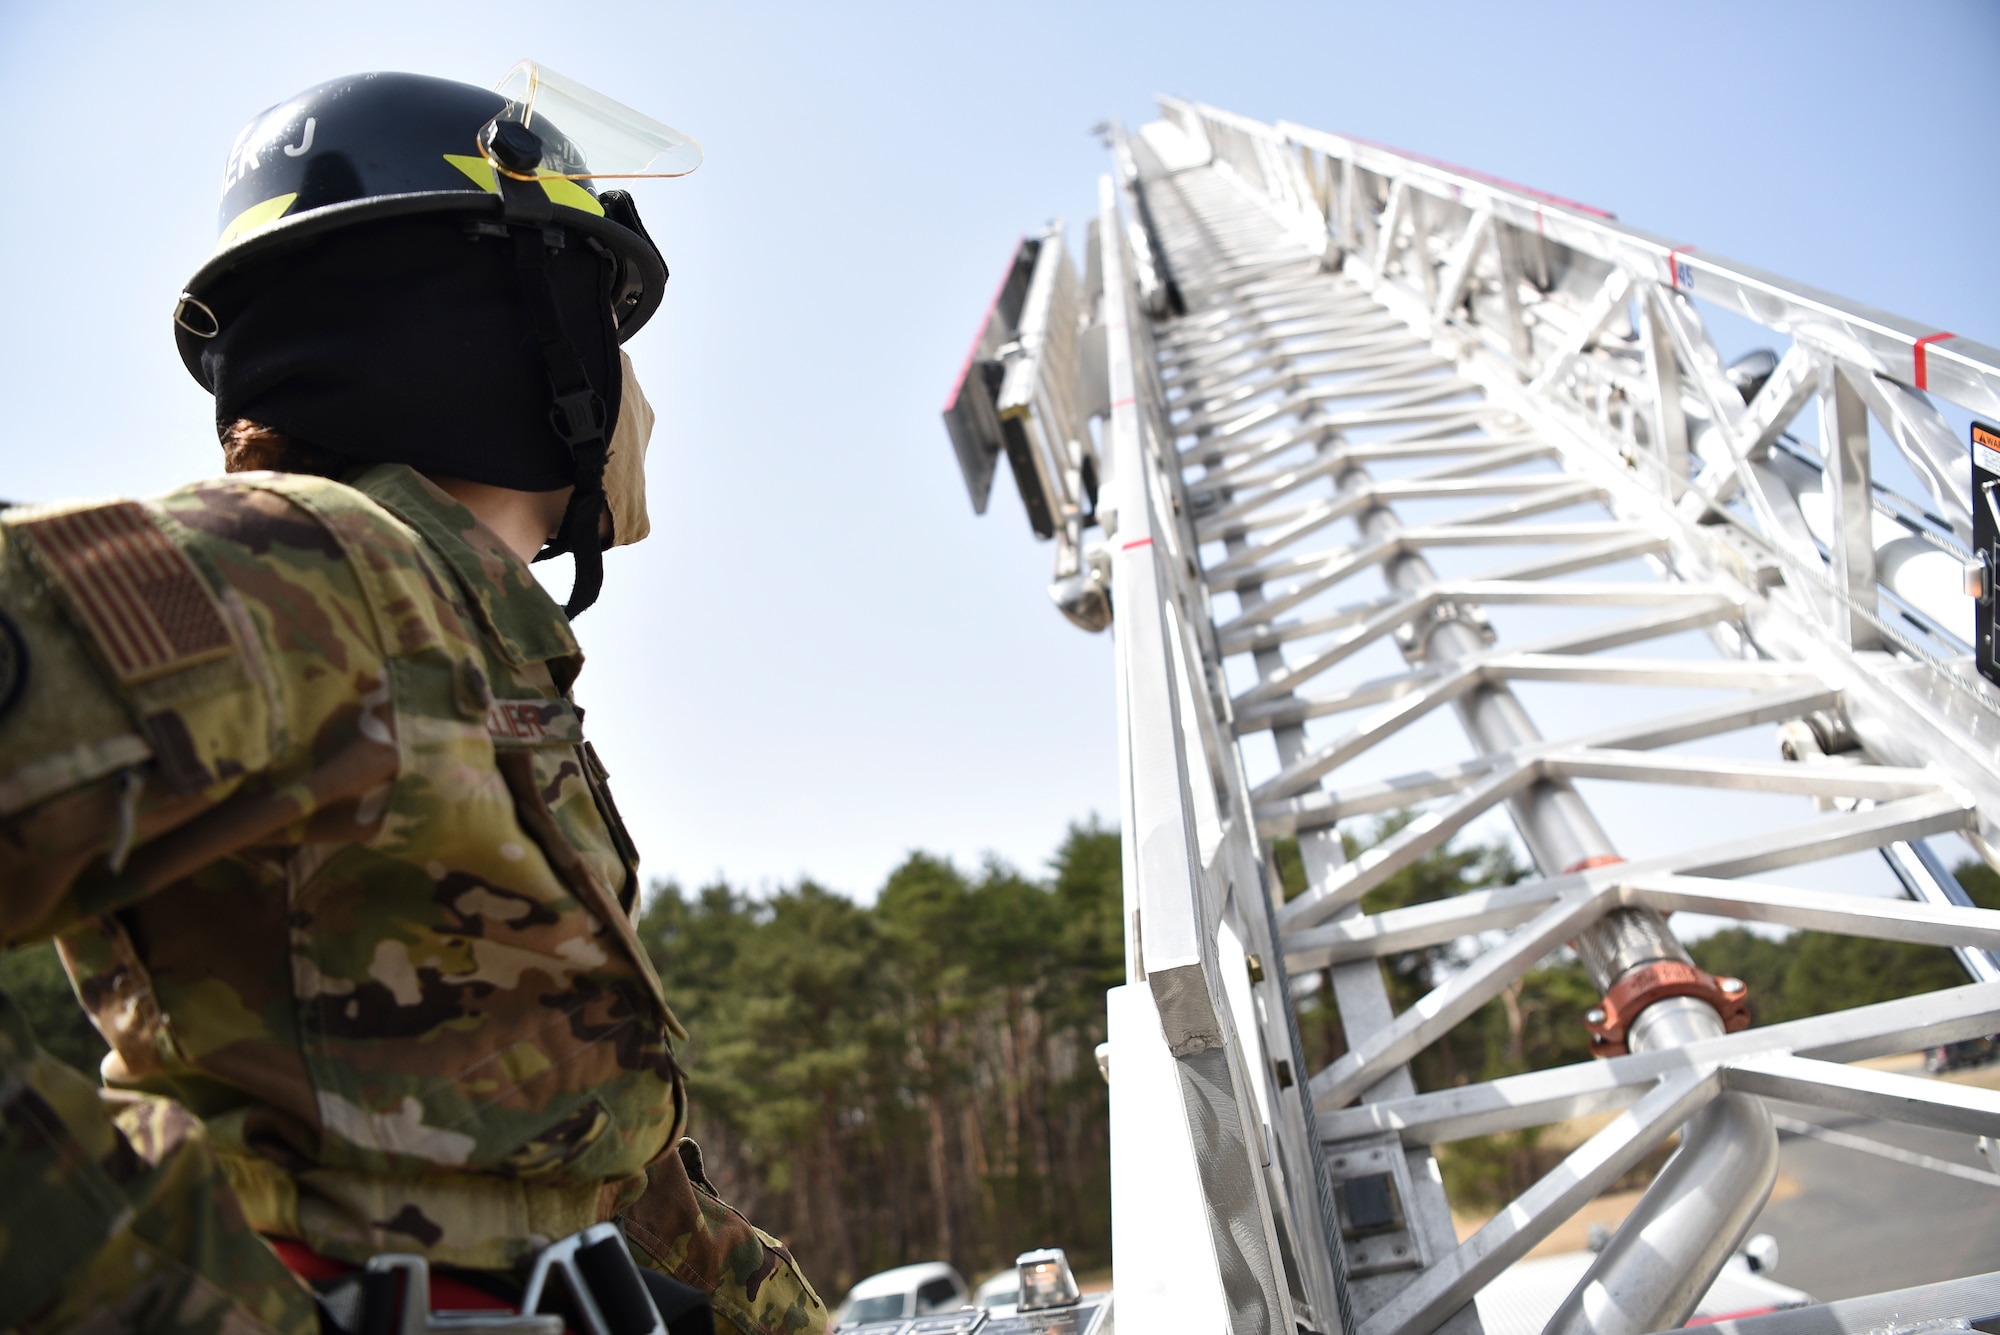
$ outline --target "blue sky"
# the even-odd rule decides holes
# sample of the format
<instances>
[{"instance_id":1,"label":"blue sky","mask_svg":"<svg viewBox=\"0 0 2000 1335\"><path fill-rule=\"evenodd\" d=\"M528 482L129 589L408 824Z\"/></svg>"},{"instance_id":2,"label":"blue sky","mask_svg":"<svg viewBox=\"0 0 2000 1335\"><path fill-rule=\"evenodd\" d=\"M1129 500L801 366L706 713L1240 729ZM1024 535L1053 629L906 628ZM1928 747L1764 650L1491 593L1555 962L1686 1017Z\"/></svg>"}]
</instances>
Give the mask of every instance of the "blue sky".
<instances>
[{"instance_id":1,"label":"blue sky","mask_svg":"<svg viewBox=\"0 0 2000 1335\"><path fill-rule=\"evenodd\" d=\"M1054 215L1084 216L1106 160L1087 128L1109 114L1140 122L1161 90L1384 141L1594 203L1641 227L1996 344L2000 6L1984 3L809 6L636 4L29 4L0 0L0 113L19 165L0 233L11 288L0 336L0 387L10 408L0 453L0 494L13 499L154 493L218 470L208 401L174 356L167 312L213 240L221 165L237 129L261 109L323 78L364 69L411 69L485 84L528 55L699 136L709 159L693 177L641 186L640 204L675 273L663 311L631 348L661 420L653 454L654 538L610 557L606 597L578 626L591 660L578 690L651 874L772 885L804 874L866 896L910 847L1037 867L1070 821L1117 808L1110 642L1071 629L1046 602L1049 549L1033 542L1003 477L987 517L974 520L936 415L1014 237Z\"/></svg>"}]
</instances>

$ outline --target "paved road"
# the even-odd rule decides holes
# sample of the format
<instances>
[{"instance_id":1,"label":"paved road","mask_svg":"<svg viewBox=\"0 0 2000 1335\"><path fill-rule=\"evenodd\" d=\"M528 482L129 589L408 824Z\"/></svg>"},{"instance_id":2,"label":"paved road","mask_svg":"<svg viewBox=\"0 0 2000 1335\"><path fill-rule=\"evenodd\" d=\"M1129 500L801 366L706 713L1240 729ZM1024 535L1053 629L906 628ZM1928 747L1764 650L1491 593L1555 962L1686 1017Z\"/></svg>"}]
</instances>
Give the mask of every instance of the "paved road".
<instances>
[{"instance_id":1,"label":"paved road","mask_svg":"<svg viewBox=\"0 0 2000 1335\"><path fill-rule=\"evenodd\" d=\"M1781 1131L1781 1174L1797 1184L1797 1193L1768 1203L1752 1232L1770 1232L1780 1243L1782 1260L1773 1277L1826 1301L2000 1269L2000 1184L1962 1178L1846 1145ZM1772 1113L1908 1154L1923 1156L1985 1175L1994 1173L1968 1137L1771 1101Z\"/></svg>"}]
</instances>

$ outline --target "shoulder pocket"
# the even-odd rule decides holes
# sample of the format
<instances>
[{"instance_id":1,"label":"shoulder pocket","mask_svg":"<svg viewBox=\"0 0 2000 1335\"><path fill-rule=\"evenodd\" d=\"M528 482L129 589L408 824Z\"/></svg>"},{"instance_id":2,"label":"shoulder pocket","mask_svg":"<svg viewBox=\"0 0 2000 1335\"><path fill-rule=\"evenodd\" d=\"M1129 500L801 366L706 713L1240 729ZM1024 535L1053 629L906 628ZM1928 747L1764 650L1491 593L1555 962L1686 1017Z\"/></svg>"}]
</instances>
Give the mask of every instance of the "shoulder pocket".
<instances>
[{"instance_id":1,"label":"shoulder pocket","mask_svg":"<svg viewBox=\"0 0 2000 1335\"><path fill-rule=\"evenodd\" d=\"M8 520L57 590L74 622L89 636L118 685L127 688L207 662L231 656L237 648L216 596L185 550L169 539L143 505L126 500Z\"/></svg>"},{"instance_id":2,"label":"shoulder pocket","mask_svg":"<svg viewBox=\"0 0 2000 1335\"><path fill-rule=\"evenodd\" d=\"M9 739L8 753L29 762L0 784L0 808L16 810L81 782L150 758L171 789L189 793L265 765L270 755L271 702L246 668L247 618L221 579L188 548L186 531L145 504L121 501L85 506L10 512L3 523L13 547L0 578L7 586L6 602L19 619L26 678L15 718L0 720L11 731L52 735ZM114 733L104 716L106 696L126 715ZM67 747L52 734L76 735Z\"/></svg>"}]
</instances>

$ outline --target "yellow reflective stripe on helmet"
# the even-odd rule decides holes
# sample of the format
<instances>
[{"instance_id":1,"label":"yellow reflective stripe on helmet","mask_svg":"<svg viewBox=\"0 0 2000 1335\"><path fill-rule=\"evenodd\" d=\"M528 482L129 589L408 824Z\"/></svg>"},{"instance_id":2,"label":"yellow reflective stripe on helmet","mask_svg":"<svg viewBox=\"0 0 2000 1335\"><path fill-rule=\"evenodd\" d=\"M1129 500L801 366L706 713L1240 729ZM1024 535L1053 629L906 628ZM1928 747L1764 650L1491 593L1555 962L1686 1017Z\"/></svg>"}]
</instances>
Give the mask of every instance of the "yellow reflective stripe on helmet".
<instances>
[{"instance_id":1,"label":"yellow reflective stripe on helmet","mask_svg":"<svg viewBox=\"0 0 2000 1335\"><path fill-rule=\"evenodd\" d=\"M482 156L473 155L443 154L444 159L464 174L485 192L497 194L497 185L491 164Z\"/></svg>"},{"instance_id":2,"label":"yellow reflective stripe on helmet","mask_svg":"<svg viewBox=\"0 0 2000 1335\"><path fill-rule=\"evenodd\" d=\"M598 216L604 216L603 207L589 191L573 181L548 172L541 172L540 184L553 203ZM497 193L497 184L492 166L482 155L443 154L444 158L487 193Z\"/></svg>"},{"instance_id":3,"label":"yellow reflective stripe on helmet","mask_svg":"<svg viewBox=\"0 0 2000 1335\"><path fill-rule=\"evenodd\" d=\"M275 222L280 219L299 196L294 192L267 199L244 210L231 220L223 230L217 243L218 250L246 234Z\"/></svg>"},{"instance_id":4,"label":"yellow reflective stripe on helmet","mask_svg":"<svg viewBox=\"0 0 2000 1335\"><path fill-rule=\"evenodd\" d=\"M590 192L573 180L545 174L540 184L553 203L599 216L604 216L604 208Z\"/></svg>"}]
</instances>

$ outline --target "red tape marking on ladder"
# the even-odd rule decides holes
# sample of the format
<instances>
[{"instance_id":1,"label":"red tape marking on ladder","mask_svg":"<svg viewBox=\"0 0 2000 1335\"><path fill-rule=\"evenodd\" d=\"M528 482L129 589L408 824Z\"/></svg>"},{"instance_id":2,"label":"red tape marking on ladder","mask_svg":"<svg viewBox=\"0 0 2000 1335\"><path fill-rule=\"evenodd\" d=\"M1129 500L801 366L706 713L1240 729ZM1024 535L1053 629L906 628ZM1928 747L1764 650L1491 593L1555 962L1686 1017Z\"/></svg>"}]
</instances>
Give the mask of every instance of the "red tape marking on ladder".
<instances>
[{"instance_id":1,"label":"red tape marking on ladder","mask_svg":"<svg viewBox=\"0 0 2000 1335\"><path fill-rule=\"evenodd\" d=\"M1956 333L1946 332L1938 332L1916 339L1914 346L1914 384L1918 390L1928 390L1927 356L1927 346L1932 343L1957 337Z\"/></svg>"},{"instance_id":2,"label":"red tape marking on ladder","mask_svg":"<svg viewBox=\"0 0 2000 1335\"><path fill-rule=\"evenodd\" d=\"M1141 547L1150 546L1153 540L1149 537L1125 543L1120 550L1125 551L1129 551Z\"/></svg>"},{"instance_id":3,"label":"red tape marking on ladder","mask_svg":"<svg viewBox=\"0 0 2000 1335\"><path fill-rule=\"evenodd\" d=\"M1113 410L1128 406L1134 403L1135 399L1131 396L1127 396L1114 402L1110 405Z\"/></svg>"},{"instance_id":4,"label":"red tape marking on ladder","mask_svg":"<svg viewBox=\"0 0 2000 1335\"><path fill-rule=\"evenodd\" d=\"M1692 246L1679 246L1671 249L1668 256L1668 266L1670 287L1676 290L1680 290L1678 258L1682 255L1693 252L1696 248ZM1689 287L1692 288L1691 275Z\"/></svg>"}]
</instances>

